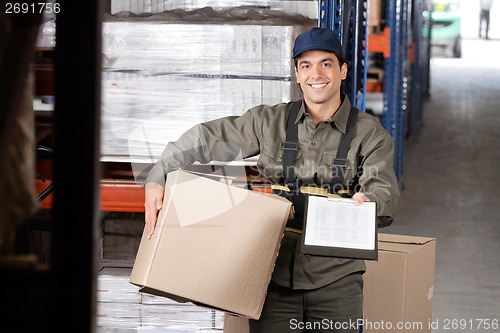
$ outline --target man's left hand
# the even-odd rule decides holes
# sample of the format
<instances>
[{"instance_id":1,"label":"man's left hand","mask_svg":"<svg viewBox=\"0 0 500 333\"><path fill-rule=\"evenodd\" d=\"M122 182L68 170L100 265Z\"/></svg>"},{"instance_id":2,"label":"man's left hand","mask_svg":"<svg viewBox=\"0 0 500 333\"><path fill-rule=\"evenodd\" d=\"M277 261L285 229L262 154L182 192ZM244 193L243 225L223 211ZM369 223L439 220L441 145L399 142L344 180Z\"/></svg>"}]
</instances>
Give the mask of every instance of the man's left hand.
<instances>
[{"instance_id":1,"label":"man's left hand","mask_svg":"<svg viewBox=\"0 0 500 333\"><path fill-rule=\"evenodd\" d=\"M369 202L370 200L365 194L361 192L356 192L352 197L353 201L354 199L354 204L357 206L361 205L364 202Z\"/></svg>"}]
</instances>

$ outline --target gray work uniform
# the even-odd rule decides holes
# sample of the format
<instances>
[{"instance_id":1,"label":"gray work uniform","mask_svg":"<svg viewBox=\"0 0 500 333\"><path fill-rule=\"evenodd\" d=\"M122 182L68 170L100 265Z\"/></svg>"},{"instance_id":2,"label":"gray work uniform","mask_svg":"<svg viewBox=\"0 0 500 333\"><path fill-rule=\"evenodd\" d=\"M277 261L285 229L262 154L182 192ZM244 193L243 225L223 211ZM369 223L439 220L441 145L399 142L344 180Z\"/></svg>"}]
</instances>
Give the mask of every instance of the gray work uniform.
<instances>
[{"instance_id":1,"label":"gray work uniform","mask_svg":"<svg viewBox=\"0 0 500 333\"><path fill-rule=\"evenodd\" d=\"M258 155L257 166L261 174L271 182L278 184L283 174L283 144L285 140L287 119L293 103L281 103L273 106L261 105L252 108L240 116L226 117L196 125L180 137L178 141L168 143L161 157L148 174L146 182L152 181L164 186L166 173L197 162L206 163L212 161L231 161L238 157L245 158ZM353 300L350 304L343 295L342 301L346 306L324 303L324 307L337 309L340 313L319 315L333 320L359 318L362 314L362 274L366 268L363 260L321 257L300 255L300 235L286 232L280 249L261 320L251 322L252 332L297 332L284 322L288 312L274 313L280 302L272 301L273 297L281 300L284 296L274 297L283 293L290 296L300 294L304 301L296 305L302 312L311 314L295 320L319 320L307 305L306 298L312 294L321 295L338 303L341 291L349 290L342 285L347 281L357 287L351 293ZM359 178L360 191L365 193L371 201L377 202L377 216L393 218L400 205L400 191L393 167L393 140L377 119L359 110L355 133L347 158L346 183L354 177L361 166L363 171ZM295 174L305 184L327 184L331 181L332 163L337 151L342 135L346 131L348 115L351 105L347 96L343 95L343 101L335 115L316 127L311 116L305 111L303 102L297 118L298 128L298 147L295 158ZM345 332L354 332L349 329L332 331Z\"/></svg>"}]
</instances>

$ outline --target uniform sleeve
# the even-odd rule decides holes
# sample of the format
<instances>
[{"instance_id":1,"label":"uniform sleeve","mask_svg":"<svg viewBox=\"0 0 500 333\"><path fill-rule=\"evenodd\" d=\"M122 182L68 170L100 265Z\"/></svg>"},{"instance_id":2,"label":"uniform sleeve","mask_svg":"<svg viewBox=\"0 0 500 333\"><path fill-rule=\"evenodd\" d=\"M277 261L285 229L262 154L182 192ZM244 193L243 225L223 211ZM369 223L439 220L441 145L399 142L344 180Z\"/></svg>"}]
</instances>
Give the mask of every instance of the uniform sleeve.
<instances>
[{"instance_id":1,"label":"uniform sleeve","mask_svg":"<svg viewBox=\"0 0 500 333\"><path fill-rule=\"evenodd\" d=\"M362 167L363 169L362 174L359 180L361 187L360 191L365 193L371 201L376 202L379 227L384 227L390 225L400 206L400 194L399 185L394 171L393 162L394 147L392 139L387 131L377 132L377 136L370 141L363 153Z\"/></svg>"},{"instance_id":2,"label":"uniform sleeve","mask_svg":"<svg viewBox=\"0 0 500 333\"><path fill-rule=\"evenodd\" d=\"M168 143L158 160L148 174L145 183L150 182L154 182L164 186L165 184L166 175L170 172L192 164L196 162L203 163L208 163L212 161L228 162L242 159L259 154L259 137L256 113L258 113L260 108L256 107L247 111L241 116L236 116L226 117L199 124L193 127L183 134L177 141Z\"/></svg>"}]
</instances>

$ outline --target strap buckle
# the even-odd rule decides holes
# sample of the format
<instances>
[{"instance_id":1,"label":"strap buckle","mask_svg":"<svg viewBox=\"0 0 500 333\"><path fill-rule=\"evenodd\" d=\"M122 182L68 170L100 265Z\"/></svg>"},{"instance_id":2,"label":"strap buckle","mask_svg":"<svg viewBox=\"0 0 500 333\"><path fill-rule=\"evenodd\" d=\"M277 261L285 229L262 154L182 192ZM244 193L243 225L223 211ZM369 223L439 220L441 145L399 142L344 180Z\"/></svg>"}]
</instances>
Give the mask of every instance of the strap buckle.
<instances>
[{"instance_id":1,"label":"strap buckle","mask_svg":"<svg viewBox=\"0 0 500 333\"><path fill-rule=\"evenodd\" d=\"M333 165L342 167L346 167L347 165L347 159L337 158L335 158L333 162Z\"/></svg>"},{"instance_id":2,"label":"strap buckle","mask_svg":"<svg viewBox=\"0 0 500 333\"><path fill-rule=\"evenodd\" d=\"M283 145L283 149L286 150L297 150L298 145L297 144L296 142L284 142Z\"/></svg>"},{"instance_id":3,"label":"strap buckle","mask_svg":"<svg viewBox=\"0 0 500 333\"><path fill-rule=\"evenodd\" d=\"M299 180L296 176L295 180L293 180L289 181L285 180L285 186L289 188L291 192L299 192L302 184L301 180Z\"/></svg>"}]
</instances>

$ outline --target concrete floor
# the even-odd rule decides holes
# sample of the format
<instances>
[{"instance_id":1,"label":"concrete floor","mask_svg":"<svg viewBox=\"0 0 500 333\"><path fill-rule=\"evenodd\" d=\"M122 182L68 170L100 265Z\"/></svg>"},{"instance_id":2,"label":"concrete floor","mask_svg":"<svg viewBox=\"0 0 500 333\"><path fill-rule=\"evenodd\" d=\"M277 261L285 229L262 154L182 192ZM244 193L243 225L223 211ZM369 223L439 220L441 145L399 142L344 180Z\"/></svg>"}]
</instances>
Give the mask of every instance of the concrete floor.
<instances>
[{"instance_id":1,"label":"concrete floor","mask_svg":"<svg viewBox=\"0 0 500 333\"><path fill-rule=\"evenodd\" d=\"M500 66L498 55L500 40L487 40L470 39L463 42L463 59L431 58L431 95L424 105L422 133L417 137L410 137L407 142L402 195L403 201L401 210L394 224L382 232L437 237L436 268L433 309L433 320L440 322L439 328L432 332L450 332L443 327L445 321L450 319L465 320L480 324L480 319L486 319L500 321L500 180L498 176L500 168ZM472 332L497 332L484 326L471 328L451 331Z\"/></svg>"},{"instance_id":2,"label":"concrete floor","mask_svg":"<svg viewBox=\"0 0 500 333\"><path fill-rule=\"evenodd\" d=\"M409 137L406 147L401 210L394 224L380 232L432 237L437 238L436 271L433 304L433 321L438 323L432 332L498 332L500 328L492 329L500 320L500 179L496 176L500 169L500 66L498 59L500 40L490 40L466 39L463 44L463 58L459 59L432 57L431 62L431 97L424 103L423 120L424 124L420 135ZM98 304L98 332L144 331L149 330L167 332L165 322L167 314L178 324L187 318L192 321L195 309L187 307L183 310L175 309L165 301L159 308L136 305L142 302L127 282L128 269L103 271L100 277L100 300ZM194 314L205 321L202 326L221 327L221 315L202 311ZM452 320L465 322L466 326L458 329L445 328L445 323ZM116 298L111 293L121 291L125 298Z\"/></svg>"}]
</instances>

